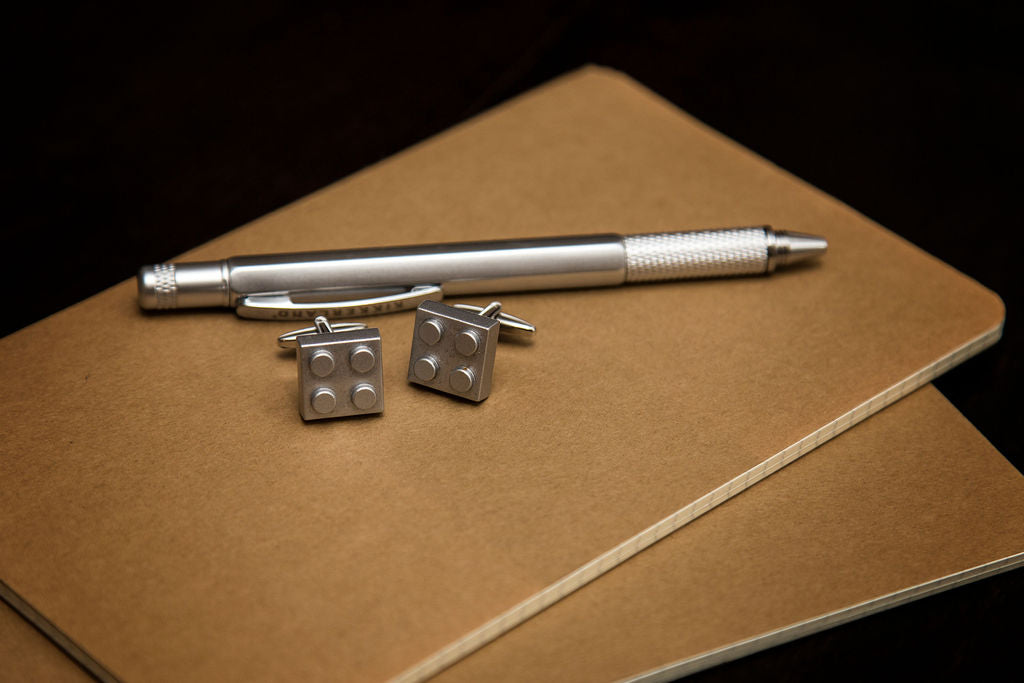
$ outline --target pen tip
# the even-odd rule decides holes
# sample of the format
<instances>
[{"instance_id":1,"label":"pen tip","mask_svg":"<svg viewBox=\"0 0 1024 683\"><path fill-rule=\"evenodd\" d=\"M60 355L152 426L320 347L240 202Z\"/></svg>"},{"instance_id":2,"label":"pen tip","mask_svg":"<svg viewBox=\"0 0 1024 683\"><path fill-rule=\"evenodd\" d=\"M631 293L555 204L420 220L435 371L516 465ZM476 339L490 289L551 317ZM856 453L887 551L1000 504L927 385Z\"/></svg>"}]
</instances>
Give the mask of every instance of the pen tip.
<instances>
[{"instance_id":1,"label":"pen tip","mask_svg":"<svg viewBox=\"0 0 1024 683\"><path fill-rule=\"evenodd\" d=\"M828 243L824 237L795 232L785 231L777 231L776 235L777 243L776 265L790 265L807 261L822 255L827 251Z\"/></svg>"}]
</instances>

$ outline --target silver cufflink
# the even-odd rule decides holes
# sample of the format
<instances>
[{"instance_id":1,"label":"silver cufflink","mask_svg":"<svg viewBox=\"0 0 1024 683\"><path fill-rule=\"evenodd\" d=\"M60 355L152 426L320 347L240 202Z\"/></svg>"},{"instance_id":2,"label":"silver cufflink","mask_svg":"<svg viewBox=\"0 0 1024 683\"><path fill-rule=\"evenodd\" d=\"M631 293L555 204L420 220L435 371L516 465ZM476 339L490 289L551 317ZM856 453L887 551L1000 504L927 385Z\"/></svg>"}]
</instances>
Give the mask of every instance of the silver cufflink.
<instances>
[{"instance_id":1,"label":"silver cufflink","mask_svg":"<svg viewBox=\"0 0 1024 683\"><path fill-rule=\"evenodd\" d=\"M321 315L314 320L315 325L281 335L277 344L283 348L295 348L298 368L298 402L300 415L305 421L347 416L379 413L383 411L381 340L379 328L367 328L363 323L330 323Z\"/></svg>"},{"instance_id":2,"label":"silver cufflink","mask_svg":"<svg viewBox=\"0 0 1024 683\"><path fill-rule=\"evenodd\" d=\"M528 336L535 332L535 327L521 319L502 312L500 302L493 302L484 307L463 304L449 305L434 301L426 301L417 308L408 374L408 381L477 402L487 399L491 391L494 363L499 336Z\"/></svg>"}]
</instances>

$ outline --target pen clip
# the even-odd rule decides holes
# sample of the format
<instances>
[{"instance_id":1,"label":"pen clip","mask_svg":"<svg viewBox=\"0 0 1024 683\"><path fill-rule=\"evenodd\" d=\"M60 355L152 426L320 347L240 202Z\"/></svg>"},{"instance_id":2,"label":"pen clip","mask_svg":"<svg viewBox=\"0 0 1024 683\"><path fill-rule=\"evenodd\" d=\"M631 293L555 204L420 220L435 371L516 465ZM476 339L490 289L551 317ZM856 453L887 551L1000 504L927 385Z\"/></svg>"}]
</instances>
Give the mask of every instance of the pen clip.
<instances>
[{"instance_id":1,"label":"pen clip","mask_svg":"<svg viewBox=\"0 0 1024 683\"><path fill-rule=\"evenodd\" d=\"M440 301L444 295L439 285L418 285L402 292L383 296L330 302L295 302L290 293L260 294L250 294L239 297L235 311L241 318L282 320L289 319L307 319L323 316L330 318L347 318L386 313L415 308L421 303L428 300Z\"/></svg>"}]
</instances>

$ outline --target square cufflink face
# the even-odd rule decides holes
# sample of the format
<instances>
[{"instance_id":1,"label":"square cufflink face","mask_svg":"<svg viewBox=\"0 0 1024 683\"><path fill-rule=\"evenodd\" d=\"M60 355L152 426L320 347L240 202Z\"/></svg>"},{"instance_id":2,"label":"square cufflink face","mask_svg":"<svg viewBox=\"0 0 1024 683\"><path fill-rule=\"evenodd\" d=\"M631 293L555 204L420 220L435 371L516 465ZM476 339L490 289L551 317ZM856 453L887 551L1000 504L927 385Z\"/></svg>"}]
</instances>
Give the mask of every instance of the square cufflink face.
<instances>
[{"instance_id":1,"label":"square cufflink face","mask_svg":"<svg viewBox=\"0 0 1024 683\"><path fill-rule=\"evenodd\" d=\"M427 301L420 305L416 315L408 375L410 382L474 401L483 401L490 393L494 362L500 326L497 320L433 301Z\"/></svg>"},{"instance_id":2,"label":"square cufflink face","mask_svg":"<svg viewBox=\"0 0 1024 683\"><path fill-rule=\"evenodd\" d=\"M367 328L362 330L303 335L297 338L297 352L299 395L298 400L300 414L305 421L383 412L381 341L379 328Z\"/></svg>"}]
</instances>

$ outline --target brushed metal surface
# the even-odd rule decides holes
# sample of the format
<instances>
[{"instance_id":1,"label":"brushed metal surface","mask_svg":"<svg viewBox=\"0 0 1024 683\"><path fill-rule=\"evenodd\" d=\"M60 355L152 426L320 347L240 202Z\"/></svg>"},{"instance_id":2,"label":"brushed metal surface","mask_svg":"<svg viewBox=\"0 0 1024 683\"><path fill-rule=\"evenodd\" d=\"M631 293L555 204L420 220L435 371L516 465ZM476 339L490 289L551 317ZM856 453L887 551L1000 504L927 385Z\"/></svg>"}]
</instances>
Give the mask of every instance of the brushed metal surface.
<instances>
[{"instance_id":1,"label":"brushed metal surface","mask_svg":"<svg viewBox=\"0 0 1024 683\"><path fill-rule=\"evenodd\" d=\"M437 284L448 294L596 286L622 284L624 277L623 247L618 235L583 236L426 245L263 256L234 257L226 260L233 303L239 294L263 292L314 292L348 288L355 289Z\"/></svg>"},{"instance_id":2,"label":"brushed metal surface","mask_svg":"<svg viewBox=\"0 0 1024 683\"><path fill-rule=\"evenodd\" d=\"M138 277L139 303L142 308L234 306L241 317L270 319L361 316L407 309L446 295L611 286L624 283L761 274L770 272L776 267L824 254L828 242L821 238L758 227L632 235L603 234L234 257L223 261L143 266Z\"/></svg>"}]
</instances>

